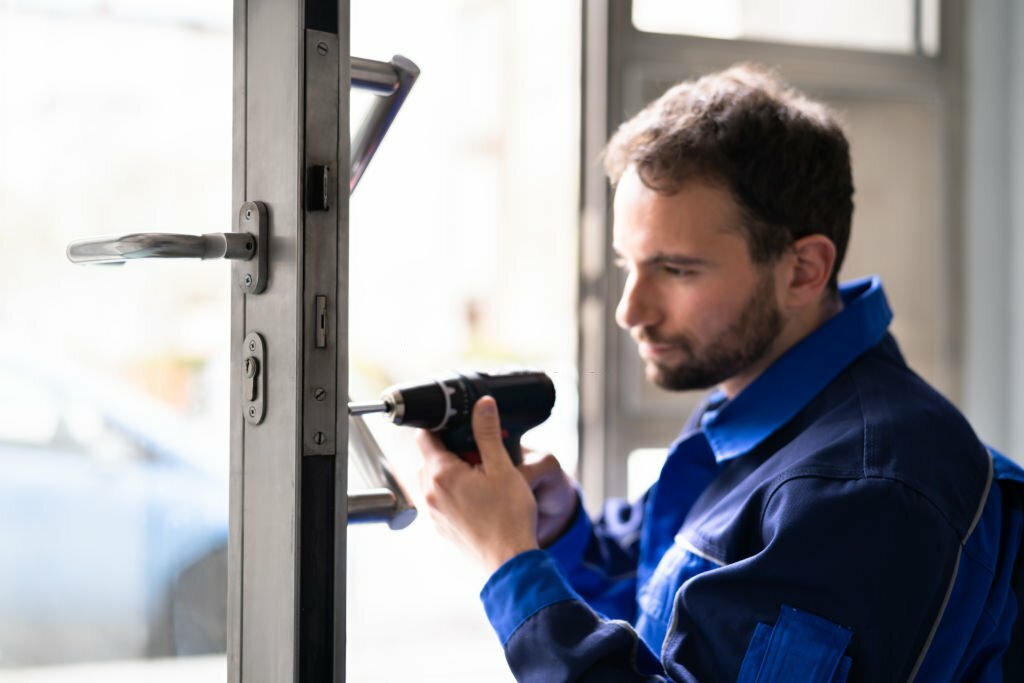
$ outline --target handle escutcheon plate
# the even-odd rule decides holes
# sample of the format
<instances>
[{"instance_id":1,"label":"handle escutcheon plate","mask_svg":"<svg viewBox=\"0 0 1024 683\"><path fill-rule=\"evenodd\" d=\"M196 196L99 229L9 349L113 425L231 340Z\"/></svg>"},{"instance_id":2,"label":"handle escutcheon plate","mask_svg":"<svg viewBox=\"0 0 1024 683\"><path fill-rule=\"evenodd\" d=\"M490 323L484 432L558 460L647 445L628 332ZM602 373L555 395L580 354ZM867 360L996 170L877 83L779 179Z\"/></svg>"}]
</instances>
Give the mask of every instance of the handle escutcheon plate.
<instances>
[{"instance_id":1,"label":"handle escutcheon plate","mask_svg":"<svg viewBox=\"0 0 1024 683\"><path fill-rule=\"evenodd\" d=\"M236 233L251 235L257 245L255 257L245 261L238 261L233 264L236 280L243 291L248 294L259 294L265 290L269 280L268 263L269 239L269 212L264 202L248 201L243 204L239 211Z\"/></svg>"}]
</instances>

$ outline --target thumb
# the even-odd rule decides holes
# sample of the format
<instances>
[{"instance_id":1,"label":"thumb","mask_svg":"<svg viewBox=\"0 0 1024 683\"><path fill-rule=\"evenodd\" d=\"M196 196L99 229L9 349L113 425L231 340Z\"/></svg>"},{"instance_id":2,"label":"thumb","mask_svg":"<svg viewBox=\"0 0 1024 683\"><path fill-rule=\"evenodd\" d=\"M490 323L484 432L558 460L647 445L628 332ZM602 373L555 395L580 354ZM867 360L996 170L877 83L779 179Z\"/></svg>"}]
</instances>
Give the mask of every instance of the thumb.
<instances>
[{"instance_id":1,"label":"thumb","mask_svg":"<svg viewBox=\"0 0 1024 683\"><path fill-rule=\"evenodd\" d=\"M472 430L479 452L482 464L485 466L497 464L503 460L507 463L511 462L502 441L500 421L496 401L490 396L484 396L477 401L473 408L472 417Z\"/></svg>"}]
</instances>

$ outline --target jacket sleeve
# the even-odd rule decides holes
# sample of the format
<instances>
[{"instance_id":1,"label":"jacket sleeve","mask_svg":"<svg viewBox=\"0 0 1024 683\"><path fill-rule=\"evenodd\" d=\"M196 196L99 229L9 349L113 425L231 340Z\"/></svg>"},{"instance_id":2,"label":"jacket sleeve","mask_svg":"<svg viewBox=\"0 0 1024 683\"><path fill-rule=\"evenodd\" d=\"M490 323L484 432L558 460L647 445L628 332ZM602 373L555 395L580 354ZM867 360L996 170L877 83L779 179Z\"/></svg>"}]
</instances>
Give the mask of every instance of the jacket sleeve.
<instances>
[{"instance_id":1,"label":"jacket sleeve","mask_svg":"<svg viewBox=\"0 0 1024 683\"><path fill-rule=\"evenodd\" d=\"M485 586L481 595L487 615L503 645L512 672L520 683L554 683L559 681L622 682L667 680L661 675L661 664L626 622L601 617L569 586L555 560L544 551L529 551L511 559L495 572Z\"/></svg>"},{"instance_id":2,"label":"jacket sleeve","mask_svg":"<svg viewBox=\"0 0 1024 683\"><path fill-rule=\"evenodd\" d=\"M607 502L598 521L591 521L582 505L582 496L579 495L574 521L568 530L547 549L574 590L597 612L611 618L633 621L636 610L636 583L640 532L646 495L634 503L616 499Z\"/></svg>"},{"instance_id":3,"label":"jacket sleeve","mask_svg":"<svg viewBox=\"0 0 1024 683\"><path fill-rule=\"evenodd\" d=\"M541 551L527 552L507 562L484 587L485 608L502 641L512 672L519 681L802 681L809 683L906 680L919 660L942 608L955 569L959 539L938 510L914 490L887 480L836 480L801 478L778 487L751 528L758 547L748 558L693 576L676 592L672 619L659 660L626 623L600 617L569 587L552 558ZM692 548L700 539L688 539Z\"/></svg>"}]
</instances>

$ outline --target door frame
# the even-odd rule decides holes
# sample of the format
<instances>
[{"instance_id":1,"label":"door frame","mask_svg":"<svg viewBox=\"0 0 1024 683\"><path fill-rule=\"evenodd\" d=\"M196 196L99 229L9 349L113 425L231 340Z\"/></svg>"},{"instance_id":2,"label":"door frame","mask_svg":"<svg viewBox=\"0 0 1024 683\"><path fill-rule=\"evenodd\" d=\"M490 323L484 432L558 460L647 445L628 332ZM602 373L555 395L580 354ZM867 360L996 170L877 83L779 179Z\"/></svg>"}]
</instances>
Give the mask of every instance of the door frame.
<instances>
[{"instance_id":1,"label":"door frame","mask_svg":"<svg viewBox=\"0 0 1024 683\"><path fill-rule=\"evenodd\" d=\"M345 584L347 508L347 447L347 414L339 416L348 385L347 353L349 124L348 99L350 61L348 0L234 0L234 37L233 214L247 201L262 202L267 208L268 236L258 247L267 258L268 276L265 291L248 294L241 283L246 265L233 264L231 311L231 454L228 571L228 678L232 683L345 680ZM242 368L248 353L243 343L252 332L260 335L265 349L259 368L265 413L259 421L246 419ZM326 210L305 201L306 172L314 165L330 169ZM317 297L326 297L326 321L318 331Z\"/></svg>"}]
</instances>

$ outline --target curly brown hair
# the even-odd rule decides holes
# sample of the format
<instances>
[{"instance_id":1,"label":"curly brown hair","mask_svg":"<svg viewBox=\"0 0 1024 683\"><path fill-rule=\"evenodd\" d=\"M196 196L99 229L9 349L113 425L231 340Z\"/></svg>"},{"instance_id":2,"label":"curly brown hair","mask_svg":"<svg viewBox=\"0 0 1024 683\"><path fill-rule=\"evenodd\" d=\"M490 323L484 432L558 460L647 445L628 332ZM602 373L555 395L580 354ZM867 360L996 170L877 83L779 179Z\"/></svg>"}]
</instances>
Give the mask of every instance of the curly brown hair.
<instances>
[{"instance_id":1,"label":"curly brown hair","mask_svg":"<svg viewBox=\"0 0 1024 683\"><path fill-rule=\"evenodd\" d=\"M635 167L642 183L661 194L672 195L691 179L720 183L732 192L745 216L745 231L752 259L757 263L774 262L793 241L811 234L821 234L833 241L837 254L829 285L834 290L849 238L854 195L848 143L836 114L825 105L811 100L782 81L775 73L759 65L739 64L726 70L677 84L617 129L604 150L604 166L614 186L629 166Z\"/></svg>"}]
</instances>

